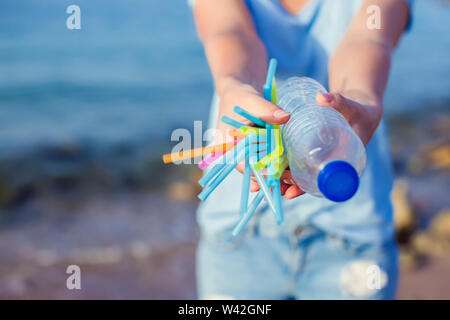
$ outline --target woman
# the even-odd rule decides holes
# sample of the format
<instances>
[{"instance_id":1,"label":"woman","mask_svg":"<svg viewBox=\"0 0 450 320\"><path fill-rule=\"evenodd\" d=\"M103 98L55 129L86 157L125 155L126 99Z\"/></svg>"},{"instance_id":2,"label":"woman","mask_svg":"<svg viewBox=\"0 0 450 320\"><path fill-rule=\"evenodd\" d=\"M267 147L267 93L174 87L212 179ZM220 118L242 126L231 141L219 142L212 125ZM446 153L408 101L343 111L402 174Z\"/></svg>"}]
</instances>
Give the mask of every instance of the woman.
<instances>
[{"instance_id":1,"label":"woman","mask_svg":"<svg viewBox=\"0 0 450 320\"><path fill-rule=\"evenodd\" d=\"M211 125L226 134L227 126L217 121L223 114L243 121L231 111L236 104L267 122L281 125L289 120L289 114L262 98L262 86L265 79L268 58L276 58L278 62L277 81L294 75L312 77L328 87L330 94L317 95L317 102L334 108L343 114L367 147L367 164L357 193L351 200L339 204L305 194L291 179L288 170L282 176L282 193L288 201L284 201L285 224L278 228L268 208L262 206L243 234L237 238L231 238L231 230L239 218L240 173L235 172L200 206L198 216L201 232L197 261L199 298L276 299L290 298L301 299L391 299L395 297L397 277L397 253L393 236L394 232L391 203L389 197L393 180L390 155L383 122L383 96L388 78L392 53L409 21L409 1L400 0L197 0L194 6L194 14L199 35L203 44L214 80L216 92L211 113ZM251 191L259 190L257 182L252 182Z\"/></svg>"}]
</instances>

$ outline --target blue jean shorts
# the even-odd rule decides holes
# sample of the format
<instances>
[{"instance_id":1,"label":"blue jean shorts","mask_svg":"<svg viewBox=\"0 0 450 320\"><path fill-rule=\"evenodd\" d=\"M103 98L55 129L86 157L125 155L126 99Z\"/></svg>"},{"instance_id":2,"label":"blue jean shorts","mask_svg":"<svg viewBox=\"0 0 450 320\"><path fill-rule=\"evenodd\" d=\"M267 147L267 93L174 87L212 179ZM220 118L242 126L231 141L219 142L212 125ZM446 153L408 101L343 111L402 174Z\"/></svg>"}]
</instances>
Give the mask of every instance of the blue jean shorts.
<instances>
[{"instance_id":1,"label":"blue jean shorts","mask_svg":"<svg viewBox=\"0 0 450 320\"><path fill-rule=\"evenodd\" d=\"M397 248L394 240L381 245L369 243L357 243L328 234L312 226L298 226L289 234L275 232L266 226L262 227L257 217L252 224L237 238L231 237L231 228L216 229L214 233L203 234L198 247L197 256L197 279L198 295L200 299L377 299L395 299L398 275L397 262Z\"/></svg>"},{"instance_id":2,"label":"blue jean shorts","mask_svg":"<svg viewBox=\"0 0 450 320\"><path fill-rule=\"evenodd\" d=\"M366 148L367 161L357 194L350 200L339 204L305 194L295 199L283 202L286 223L278 227L266 206L262 204L243 233L237 239L231 236L232 229L239 220L239 204L242 175L233 171L200 206L198 213L201 236L197 256L197 282L199 298L272 299L394 299L396 290L398 273L397 266L397 248L393 239L394 229L390 196L393 174L387 135L383 120ZM215 94L210 117L210 127L215 127L218 119L218 108L219 98Z\"/></svg>"}]
</instances>

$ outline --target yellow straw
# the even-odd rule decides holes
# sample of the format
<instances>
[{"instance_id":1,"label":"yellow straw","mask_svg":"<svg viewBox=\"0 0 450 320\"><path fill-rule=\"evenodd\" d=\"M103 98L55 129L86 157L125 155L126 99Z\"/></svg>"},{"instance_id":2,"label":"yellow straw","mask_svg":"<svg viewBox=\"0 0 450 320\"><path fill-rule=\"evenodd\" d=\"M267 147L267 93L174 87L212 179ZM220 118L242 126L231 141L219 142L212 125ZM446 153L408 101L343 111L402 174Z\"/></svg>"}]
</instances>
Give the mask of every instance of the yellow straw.
<instances>
[{"instance_id":1,"label":"yellow straw","mask_svg":"<svg viewBox=\"0 0 450 320\"><path fill-rule=\"evenodd\" d=\"M272 85L271 96L272 103L277 104L276 89L276 84L275 77L273 77Z\"/></svg>"},{"instance_id":2,"label":"yellow straw","mask_svg":"<svg viewBox=\"0 0 450 320\"><path fill-rule=\"evenodd\" d=\"M254 127L250 127L244 126L246 127L241 127L240 130L242 133L247 134L264 135L266 134L266 130L264 129Z\"/></svg>"},{"instance_id":3,"label":"yellow straw","mask_svg":"<svg viewBox=\"0 0 450 320\"><path fill-rule=\"evenodd\" d=\"M274 178L276 179L280 179L281 176L284 171L287 167L288 166L288 162L286 157L281 157L283 158L279 158L275 159L274 164L275 169Z\"/></svg>"},{"instance_id":4,"label":"yellow straw","mask_svg":"<svg viewBox=\"0 0 450 320\"><path fill-rule=\"evenodd\" d=\"M228 132L230 136L235 137L239 139L243 139L243 138L247 137L247 134L243 133L241 130L235 129L230 129Z\"/></svg>"},{"instance_id":5,"label":"yellow straw","mask_svg":"<svg viewBox=\"0 0 450 320\"><path fill-rule=\"evenodd\" d=\"M279 126L280 125L274 125L274 131L275 129L277 133L275 136L275 146L274 150L270 154L263 158L259 161L254 166L256 170L260 170L267 166L269 163L282 156L284 152L284 150L281 139L281 132Z\"/></svg>"}]
</instances>

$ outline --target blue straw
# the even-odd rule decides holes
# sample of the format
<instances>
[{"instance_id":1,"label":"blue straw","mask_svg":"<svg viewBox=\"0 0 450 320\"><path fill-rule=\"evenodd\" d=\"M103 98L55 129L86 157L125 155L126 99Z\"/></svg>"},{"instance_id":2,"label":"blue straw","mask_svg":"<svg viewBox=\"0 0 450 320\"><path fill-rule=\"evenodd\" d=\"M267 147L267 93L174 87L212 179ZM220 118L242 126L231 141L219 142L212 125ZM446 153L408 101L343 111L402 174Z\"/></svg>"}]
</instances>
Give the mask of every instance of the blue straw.
<instances>
[{"instance_id":1,"label":"blue straw","mask_svg":"<svg viewBox=\"0 0 450 320\"><path fill-rule=\"evenodd\" d=\"M281 203L280 184L280 180L278 179L273 179L273 185L272 183L273 189L273 197L276 211L275 209L276 214L275 216L277 224L280 225L283 223L284 219L283 211Z\"/></svg>"},{"instance_id":2,"label":"blue straw","mask_svg":"<svg viewBox=\"0 0 450 320\"><path fill-rule=\"evenodd\" d=\"M256 136L256 142L257 140L258 144L250 144L249 148L250 150L249 159L250 165L253 165L257 163L258 161L258 156L260 137L258 136Z\"/></svg>"},{"instance_id":3,"label":"blue straw","mask_svg":"<svg viewBox=\"0 0 450 320\"><path fill-rule=\"evenodd\" d=\"M226 166L226 163L218 163L211 168L198 182L202 187L203 187ZM222 157L218 159L218 160L223 158Z\"/></svg>"},{"instance_id":4,"label":"blue straw","mask_svg":"<svg viewBox=\"0 0 450 320\"><path fill-rule=\"evenodd\" d=\"M265 127L266 123L262 120L250 114L239 106L235 106L234 108L234 112L244 117L256 125L261 127Z\"/></svg>"},{"instance_id":5,"label":"blue straw","mask_svg":"<svg viewBox=\"0 0 450 320\"><path fill-rule=\"evenodd\" d=\"M272 145L273 147L272 141L273 125L269 124L266 124L266 152L267 154L271 154L273 150ZM269 170L267 171L272 171L270 170L271 166L271 163L269 163ZM269 183L271 180L271 175L268 175L269 179ZM271 184L270 182L269 184Z\"/></svg>"},{"instance_id":6,"label":"blue straw","mask_svg":"<svg viewBox=\"0 0 450 320\"><path fill-rule=\"evenodd\" d=\"M271 97L272 87L273 78L274 78L277 65L277 60L272 58L269 62L268 70L265 84L263 85L263 89L264 97L265 99L271 102L272 101Z\"/></svg>"},{"instance_id":7,"label":"blue straw","mask_svg":"<svg viewBox=\"0 0 450 320\"><path fill-rule=\"evenodd\" d=\"M257 194L253 200L250 204L247 211L243 214L240 220L233 230L231 234L235 237L239 235L249 221L256 210L260 203L263 199L264 197L264 193L260 191Z\"/></svg>"},{"instance_id":8,"label":"blue straw","mask_svg":"<svg viewBox=\"0 0 450 320\"><path fill-rule=\"evenodd\" d=\"M270 59L265 83L263 86L263 90L264 98L272 103L272 87L276 69L277 67L277 59ZM273 150L272 145L273 125L266 123L266 140L267 138L266 144L267 146L266 151L269 155ZM268 175L268 180L270 186L273 183L271 175ZM269 163L269 171L273 167Z\"/></svg>"},{"instance_id":9,"label":"blue straw","mask_svg":"<svg viewBox=\"0 0 450 320\"><path fill-rule=\"evenodd\" d=\"M231 118L227 116L223 116L221 120L224 123L232 126L239 129L244 126L246 126L246 125Z\"/></svg>"},{"instance_id":10,"label":"blue straw","mask_svg":"<svg viewBox=\"0 0 450 320\"><path fill-rule=\"evenodd\" d=\"M275 215L276 216L277 215L275 207L273 200L272 194L269 187L260 172L256 171L252 166L252 171L256 178L268 202L268 203Z\"/></svg>"},{"instance_id":11,"label":"blue straw","mask_svg":"<svg viewBox=\"0 0 450 320\"><path fill-rule=\"evenodd\" d=\"M272 185L275 179L273 178L274 170L275 172L274 168L273 161L269 163L267 169L267 178L269 186L273 186ZM267 153L269 154L273 152L275 148L275 133L273 125L272 124L271 132L270 143L269 148L270 146L270 151Z\"/></svg>"},{"instance_id":12,"label":"blue straw","mask_svg":"<svg viewBox=\"0 0 450 320\"><path fill-rule=\"evenodd\" d=\"M217 187L231 172L236 167L238 163L244 159L244 157L248 156L249 151L245 149L239 153L237 157L235 162L231 164L227 164L223 170L217 175L211 183L206 186L198 196L199 199L203 201L207 199L209 196Z\"/></svg>"},{"instance_id":13,"label":"blue straw","mask_svg":"<svg viewBox=\"0 0 450 320\"><path fill-rule=\"evenodd\" d=\"M217 164L212 167L198 182L203 188L212 178L213 178L220 172L223 170L228 163L231 156L236 156L245 146L245 142L243 138L233 149L232 149L216 160ZM222 164L221 161L225 161Z\"/></svg>"},{"instance_id":14,"label":"blue straw","mask_svg":"<svg viewBox=\"0 0 450 320\"><path fill-rule=\"evenodd\" d=\"M283 211L282 206L281 192L280 183L280 179L273 178L275 177L274 176L275 171L273 162L272 161L269 165L268 171L269 183L272 187L273 192L273 196L276 212L275 218L278 225L280 225L283 223L284 219ZM271 141L273 147L275 144L275 133L276 132L272 131L273 132Z\"/></svg>"},{"instance_id":15,"label":"blue straw","mask_svg":"<svg viewBox=\"0 0 450 320\"><path fill-rule=\"evenodd\" d=\"M250 155L248 155L245 159L245 168L244 170L243 179L241 195L240 210L240 214L242 214L246 212L247 211L249 194L250 188L251 175L250 160L249 162ZM250 151L250 145L249 138L247 137L245 138L246 142L245 149Z\"/></svg>"}]
</instances>

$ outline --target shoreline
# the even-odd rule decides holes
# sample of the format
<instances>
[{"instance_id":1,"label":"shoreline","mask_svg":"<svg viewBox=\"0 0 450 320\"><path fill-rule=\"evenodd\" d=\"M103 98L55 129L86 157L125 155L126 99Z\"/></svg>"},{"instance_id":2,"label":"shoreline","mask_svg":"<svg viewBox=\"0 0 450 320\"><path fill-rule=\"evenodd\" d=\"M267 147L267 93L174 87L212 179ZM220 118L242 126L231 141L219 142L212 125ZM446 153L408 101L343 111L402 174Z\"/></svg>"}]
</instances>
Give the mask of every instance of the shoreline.
<instances>
[{"instance_id":1,"label":"shoreline","mask_svg":"<svg viewBox=\"0 0 450 320\"><path fill-rule=\"evenodd\" d=\"M160 149L131 148L119 149L118 156L112 159L114 153L89 153L86 148L65 146L46 150L22 159L9 159L8 166L1 159L0 200L0 298L64 298L68 299L113 298L195 299L195 250L198 237L198 229L195 218L200 170L193 166L163 165L160 155L168 150ZM401 273L398 298L450 298L450 287L441 283L450 264L446 257L450 251L450 214L443 210L450 208L446 185L450 178L450 170L447 156L450 149L450 111L445 109L420 115L403 115L387 119L397 180L394 190L394 205L396 210L397 239L400 246L400 259ZM66 279L65 267L73 263L81 265L85 276L83 282L84 290L67 290L61 285ZM13 187L4 189L7 182ZM425 282L427 291L422 290ZM184 283L181 290L178 283Z\"/></svg>"},{"instance_id":2,"label":"shoreline","mask_svg":"<svg viewBox=\"0 0 450 320\"><path fill-rule=\"evenodd\" d=\"M158 140L146 142L100 146L75 141L54 145L42 146L6 157L0 157L0 208L11 208L43 193L58 191L79 192L84 191L105 193L123 190L140 190L157 192L178 181L192 182L190 177L202 174L195 165L183 165L163 164L161 157L163 153L168 153L173 146L174 142ZM420 177L430 180L427 187L435 180L434 175L448 172L448 166L443 158L447 155L443 149L439 155L439 149L446 148L450 143L450 108L442 105L420 113L400 113L386 118L395 173L397 178L408 178L420 187Z\"/></svg>"}]
</instances>

